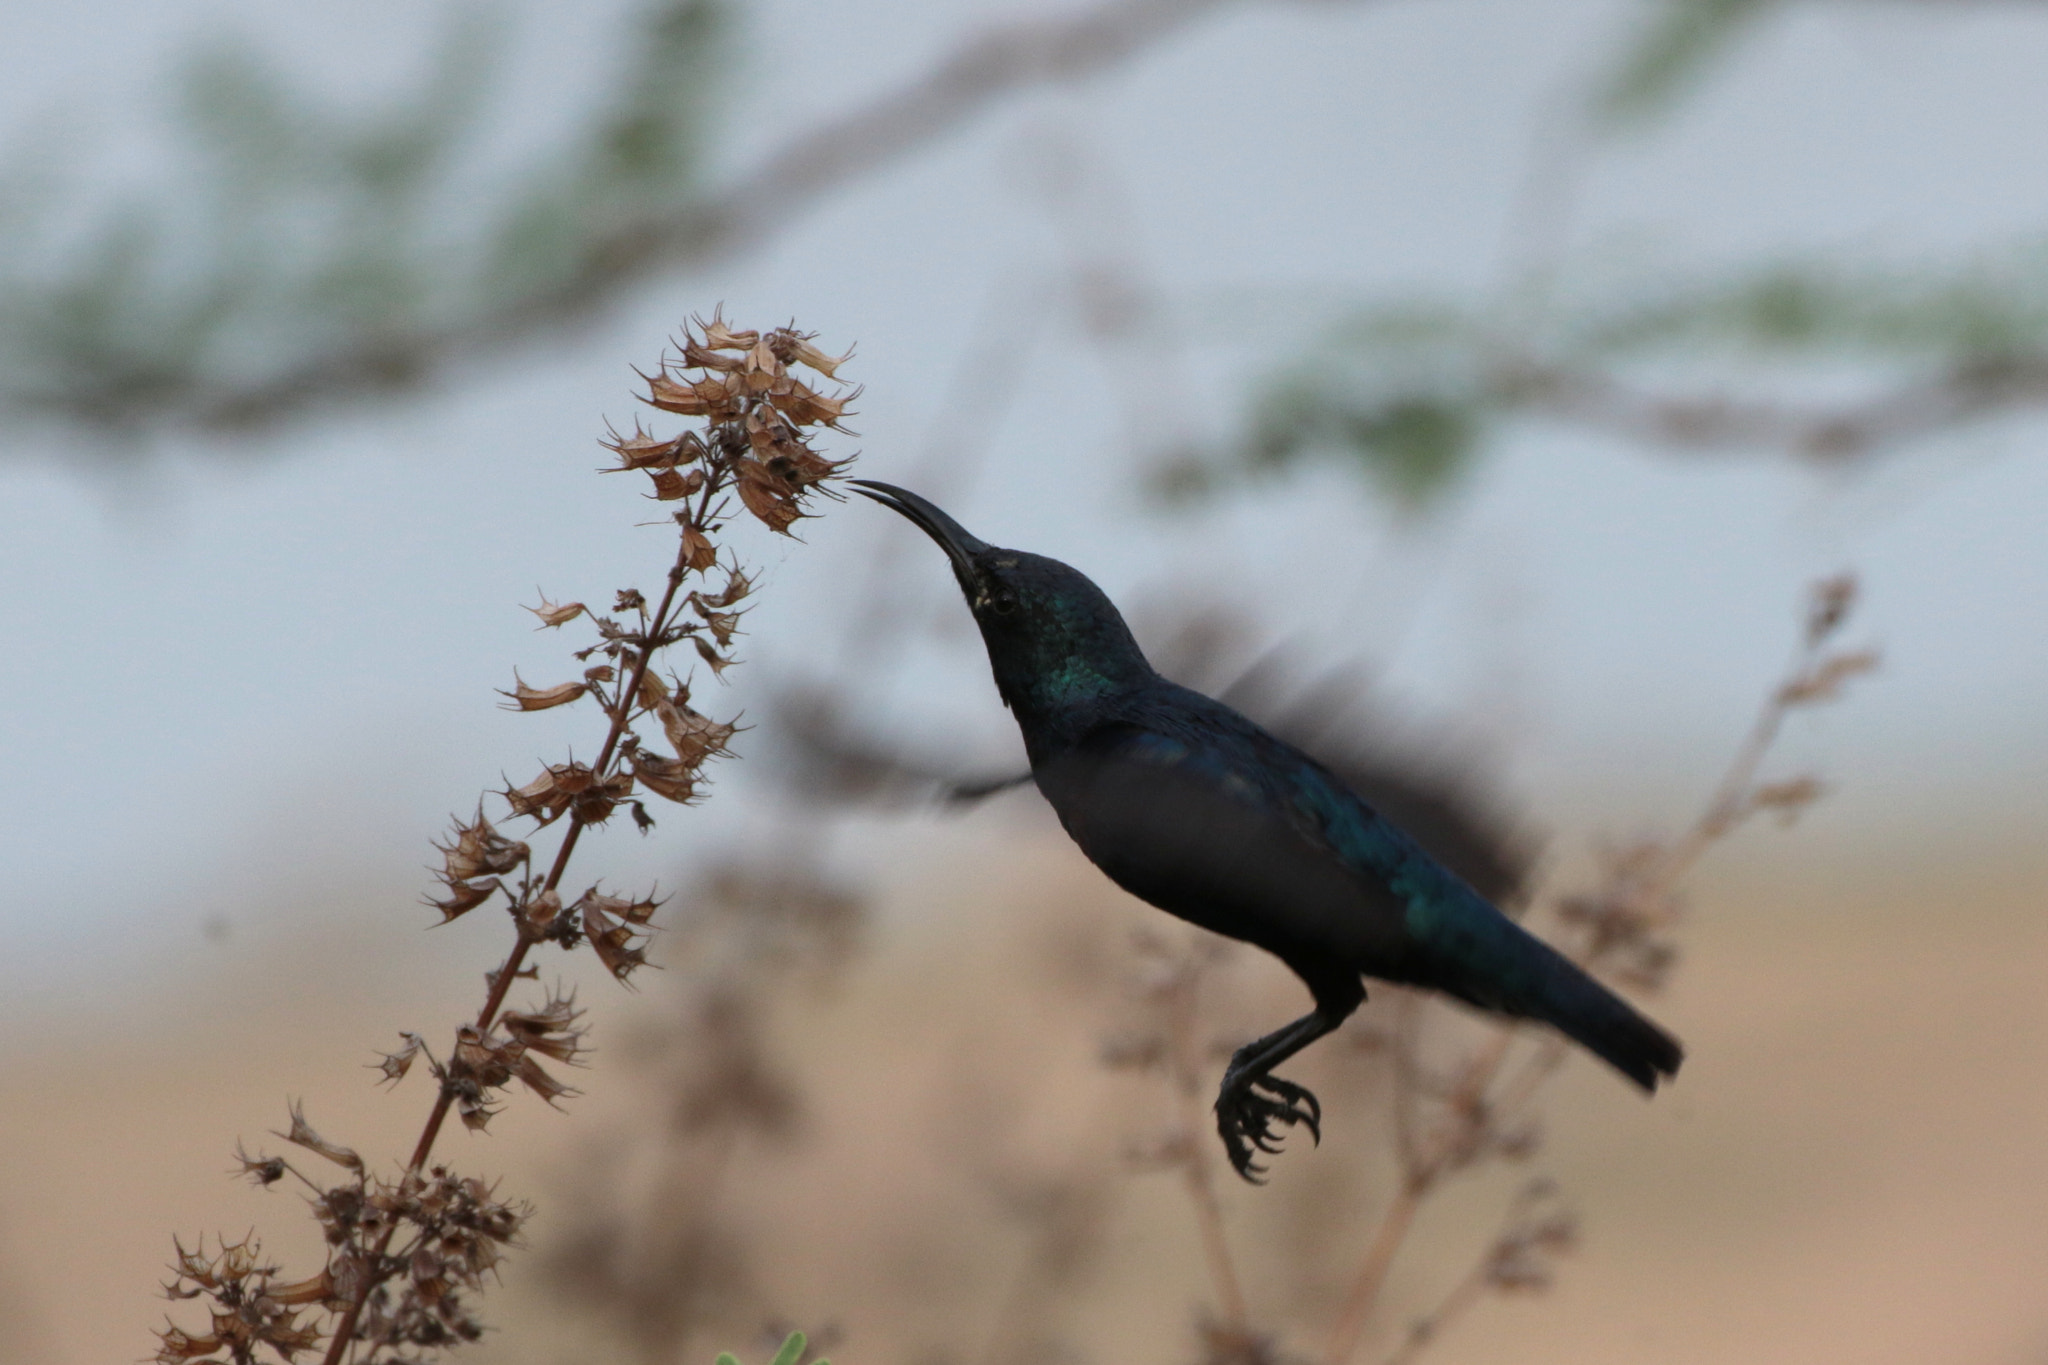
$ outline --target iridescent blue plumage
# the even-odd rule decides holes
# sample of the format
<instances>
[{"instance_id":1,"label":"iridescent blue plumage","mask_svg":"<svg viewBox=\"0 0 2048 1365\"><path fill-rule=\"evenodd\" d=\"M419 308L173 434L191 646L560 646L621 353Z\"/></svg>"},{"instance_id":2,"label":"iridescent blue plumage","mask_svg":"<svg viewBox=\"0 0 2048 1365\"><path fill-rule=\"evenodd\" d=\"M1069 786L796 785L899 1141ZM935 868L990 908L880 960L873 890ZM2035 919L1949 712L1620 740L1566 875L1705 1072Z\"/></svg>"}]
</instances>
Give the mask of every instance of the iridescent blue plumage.
<instances>
[{"instance_id":1,"label":"iridescent blue plumage","mask_svg":"<svg viewBox=\"0 0 2048 1365\"><path fill-rule=\"evenodd\" d=\"M1228 706L1162 678L1150 666L1113 604L1083 575L1056 560L985 545L917 495L881 483L861 483L862 490L916 522L946 550L983 635L999 691L1018 721L1037 785L1084 853L1123 888L1173 915L1273 952L1303 979L1316 1003L1313 1012L1239 1050L1228 1066L1216 1106L1221 1136L1240 1175L1256 1177L1255 1150L1276 1151L1278 1125L1303 1124L1319 1135L1320 1108L1306 1089L1271 1074L1274 1067L1337 1026L1365 999L1364 976L1438 990L1486 1010L1555 1026L1648 1090L1676 1071L1683 1053L1675 1041L1557 952L1522 929L1308 755L1273 736Z\"/></svg>"}]
</instances>

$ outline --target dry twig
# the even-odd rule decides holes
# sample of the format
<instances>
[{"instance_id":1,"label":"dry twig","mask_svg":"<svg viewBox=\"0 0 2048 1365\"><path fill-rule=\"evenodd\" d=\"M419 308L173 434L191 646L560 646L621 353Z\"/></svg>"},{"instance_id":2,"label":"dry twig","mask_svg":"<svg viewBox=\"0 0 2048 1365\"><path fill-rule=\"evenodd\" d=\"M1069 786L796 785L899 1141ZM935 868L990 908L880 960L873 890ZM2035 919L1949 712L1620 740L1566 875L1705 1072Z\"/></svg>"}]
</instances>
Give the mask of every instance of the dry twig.
<instances>
[{"instance_id":1,"label":"dry twig","mask_svg":"<svg viewBox=\"0 0 2048 1365\"><path fill-rule=\"evenodd\" d=\"M686 684L654 667L663 651L686 643L715 674L730 665L733 634L752 583L715 540L740 508L779 533L805 515L810 496L845 463L826 460L808 444L817 428L837 428L850 394L826 395L796 377L801 365L830 380L845 357L829 357L795 329L734 332L717 315L685 335L680 355L649 376L645 401L659 410L702 419L704 429L662 438L639 428L608 440L620 471L643 471L656 501L673 505L679 543L658 602L624 588L608 614L545 600L531 609L547 629L587 617L598 638L575 656L586 665L579 680L535 689L515 677L509 707L533 712L593 699L609 722L594 761L548 765L532 782L498 792L514 817L562 830L542 875L528 844L500 834L480 809L441 842L443 894L430 902L447 923L500 896L515 928L513 947L488 979L484 1003L438 1059L416 1032L379 1067L385 1079L398 1082L422 1056L440 1085L406 1167L394 1177L375 1176L355 1152L318 1135L295 1104L286 1140L344 1168L350 1178L327 1188L277 1157L238 1155L244 1172L267 1186L292 1173L310 1188L329 1249L326 1267L311 1279L283 1285L252 1239L221 1247L212 1258L179 1247L170 1297L210 1299L212 1330L198 1335L172 1326L160 1334L159 1365L253 1365L261 1348L286 1361L321 1342L320 1315L331 1315L323 1362L395 1362L481 1334L462 1296L479 1289L526 1217L527 1209L429 1159L451 1111L473 1130L487 1126L503 1088L515 1079L552 1104L575 1093L540 1062L577 1063L585 1048L574 998L552 992L535 1008L507 1010L508 995L536 948L588 946L621 982L640 966L657 897L613 895L593 884L569 904L560 891L582 832L627 809L643 831L653 826L640 792L685 804L700 797L705 764L724 753L737 727L694 711ZM658 728L668 753L635 727Z\"/></svg>"}]
</instances>

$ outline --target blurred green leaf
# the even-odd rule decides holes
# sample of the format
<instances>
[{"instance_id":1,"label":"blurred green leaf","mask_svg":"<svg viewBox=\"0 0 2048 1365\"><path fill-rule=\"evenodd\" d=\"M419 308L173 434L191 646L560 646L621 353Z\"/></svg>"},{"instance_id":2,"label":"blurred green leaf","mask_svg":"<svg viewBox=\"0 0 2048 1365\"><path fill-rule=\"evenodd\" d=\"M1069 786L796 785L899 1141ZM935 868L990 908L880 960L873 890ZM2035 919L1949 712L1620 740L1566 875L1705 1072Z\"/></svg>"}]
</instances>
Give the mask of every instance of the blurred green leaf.
<instances>
[{"instance_id":1,"label":"blurred green leaf","mask_svg":"<svg viewBox=\"0 0 2048 1365\"><path fill-rule=\"evenodd\" d=\"M1598 92L1594 110L1606 122L1617 125L1645 123L1664 113L1718 60L1725 57L1747 30L1751 29L1778 0L1661 0L1654 15L1647 16Z\"/></svg>"},{"instance_id":2,"label":"blurred green leaf","mask_svg":"<svg viewBox=\"0 0 2048 1365\"><path fill-rule=\"evenodd\" d=\"M804 1333L797 1331L789 1335L773 1358L772 1365L802 1365L807 1345L807 1339ZM716 1357L715 1365L741 1365L732 1353L722 1353ZM818 1360L811 1365L830 1365L830 1361Z\"/></svg>"},{"instance_id":3,"label":"blurred green leaf","mask_svg":"<svg viewBox=\"0 0 2048 1365\"><path fill-rule=\"evenodd\" d=\"M0 403L102 428L131 429L162 421L170 408L204 424L226 425L277 416L331 385L342 388L412 383L438 336L517 332L518 320L601 298L625 250L697 196L723 42L722 0L650 0L621 36L619 66L578 128L484 190L478 137L504 53L502 25L491 11L461 2L449 8L445 39L422 80L367 112L331 110L304 96L250 49L218 41L188 60L177 110L192 171L159 202L119 208L98 225L63 224L49 210L0 218Z\"/></svg>"},{"instance_id":4,"label":"blurred green leaf","mask_svg":"<svg viewBox=\"0 0 2048 1365\"><path fill-rule=\"evenodd\" d=\"M1354 460L1375 483L1409 511L1422 509L1446 491L1471 464L1485 429L1485 412L1476 395L1419 392L1378 397L1350 394L1327 379L1281 387L1262 401L1254 426L1249 458L1257 465L1284 466L1318 452L1339 452Z\"/></svg>"}]
</instances>

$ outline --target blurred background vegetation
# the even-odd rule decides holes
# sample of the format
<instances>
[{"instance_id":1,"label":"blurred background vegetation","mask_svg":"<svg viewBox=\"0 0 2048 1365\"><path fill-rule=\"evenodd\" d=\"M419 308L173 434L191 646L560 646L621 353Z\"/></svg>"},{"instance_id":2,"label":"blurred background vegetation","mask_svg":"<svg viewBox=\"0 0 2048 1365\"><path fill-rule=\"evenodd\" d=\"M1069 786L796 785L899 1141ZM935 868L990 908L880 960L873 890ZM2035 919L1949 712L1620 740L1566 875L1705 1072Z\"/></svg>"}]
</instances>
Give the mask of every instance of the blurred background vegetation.
<instances>
[{"instance_id":1,"label":"blurred background vegetation","mask_svg":"<svg viewBox=\"0 0 2048 1365\"><path fill-rule=\"evenodd\" d=\"M1097 567L1170 673L1231 697L1342 766L1505 898L1556 909L1614 883L1642 839L1679 839L1784 667L1806 579L1866 559L1894 700L1790 725L1777 780L1818 767L1843 787L1786 835L1755 827L1699 871L1665 1014L1693 1048L1685 1081L1650 1110L1576 1063L1405 1231L1352 1358L2038 1360L2048 1198L2031 1166L2044 1132L2040 814L2043 567L2037 409L2048 402L2047 106L2009 103L2048 50L2048 12L2025 0L1644 0L1285 3L1143 0L999 11L963 0L823 15L801 5L619 2L568 16L546 5L360 6L324 20L224 6L109 11L97 30L24 5L0 198L0 375L6 515L16 957L0 1238L0 1355L65 1363L141 1351L169 1232L263 1225L280 1247L297 1212L218 1178L234 1138L272 1126L286 1091L397 1147L416 1115L350 1071L399 1028L434 1029L477 965L454 932L414 946L426 835L537 740L489 714L489 689L532 656L524 593L599 595L645 575L613 502L583 491L597 433L677 321L713 307L818 329L867 389L863 472L927 491L980 534ZM713 805L604 854L677 888L661 983L594 1006L600 1055L570 1119L513 1113L466 1159L508 1175L541 1206L478 1359L668 1361L769 1355L793 1327L845 1364L1326 1359L1403 1177L1405 1058L1451 1071L1482 1039L1385 994L1303 1071L1333 1108L1322 1149L1290 1148L1269 1191L1203 1187L1180 1081L1293 1003L1277 967L1188 939L1081 867L1027 794L941 812L941 785L1004 774L1016 757L945 573L920 544L846 507L764 561L771 583L736 700L756 726ZM1548 577L1592 605L1547 613L1524 597L1523 540Z\"/></svg>"}]
</instances>

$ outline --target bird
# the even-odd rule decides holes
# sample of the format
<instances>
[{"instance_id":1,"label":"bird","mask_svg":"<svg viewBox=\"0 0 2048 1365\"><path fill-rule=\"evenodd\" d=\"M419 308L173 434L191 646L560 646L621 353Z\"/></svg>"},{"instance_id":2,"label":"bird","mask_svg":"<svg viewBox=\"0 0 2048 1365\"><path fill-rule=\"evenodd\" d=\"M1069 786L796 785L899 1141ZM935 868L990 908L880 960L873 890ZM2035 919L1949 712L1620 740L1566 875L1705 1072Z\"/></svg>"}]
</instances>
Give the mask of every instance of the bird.
<instances>
[{"instance_id":1,"label":"bird","mask_svg":"<svg viewBox=\"0 0 2048 1365\"><path fill-rule=\"evenodd\" d=\"M1237 1175L1258 1184L1287 1132L1300 1125L1320 1144L1322 1107L1308 1088L1274 1074L1276 1068L1339 1027L1367 998L1365 978L1438 992L1490 1013L1549 1025L1601 1059L1648 1094L1677 1072L1684 1054L1678 1041L1451 872L1320 763L1225 704L1158 675L1110 598L1081 572L1051 557L988 545L922 496L879 480L849 480L859 492L907 518L944 550L984 641L998 692L1020 728L1034 783L1082 853L1122 889L1170 915L1272 953L1301 979L1314 1003L1310 1012L1237 1049L1225 1067L1214 1109L1219 1137Z\"/></svg>"}]
</instances>

